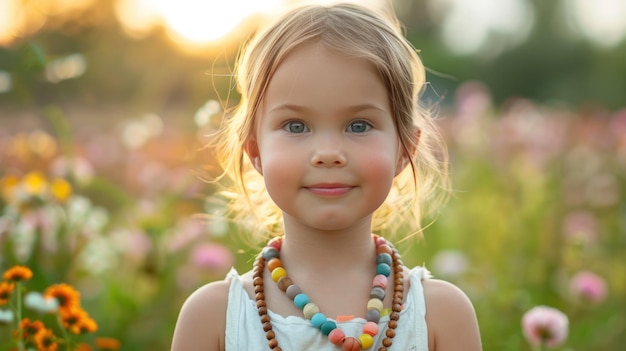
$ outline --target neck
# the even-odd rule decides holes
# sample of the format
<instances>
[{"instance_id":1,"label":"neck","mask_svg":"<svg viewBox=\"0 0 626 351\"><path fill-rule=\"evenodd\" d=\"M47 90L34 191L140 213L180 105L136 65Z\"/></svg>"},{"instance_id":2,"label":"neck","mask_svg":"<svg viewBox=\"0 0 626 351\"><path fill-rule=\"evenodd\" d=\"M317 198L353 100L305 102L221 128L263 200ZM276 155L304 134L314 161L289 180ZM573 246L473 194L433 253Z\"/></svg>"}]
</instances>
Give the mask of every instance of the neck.
<instances>
[{"instance_id":1,"label":"neck","mask_svg":"<svg viewBox=\"0 0 626 351\"><path fill-rule=\"evenodd\" d=\"M375 246L372 238L370 221L364 221L360 225L340 230L320 230L315 228L305 227L292 222L287 219L285 223L285 234L281 251L281 255L286 263L295 268L299 267L308 268L315 266L317 271L342 267L348 268L354 266L358 267L369 266L373 259L375 252Z\"/></svg>"}]
</instances>

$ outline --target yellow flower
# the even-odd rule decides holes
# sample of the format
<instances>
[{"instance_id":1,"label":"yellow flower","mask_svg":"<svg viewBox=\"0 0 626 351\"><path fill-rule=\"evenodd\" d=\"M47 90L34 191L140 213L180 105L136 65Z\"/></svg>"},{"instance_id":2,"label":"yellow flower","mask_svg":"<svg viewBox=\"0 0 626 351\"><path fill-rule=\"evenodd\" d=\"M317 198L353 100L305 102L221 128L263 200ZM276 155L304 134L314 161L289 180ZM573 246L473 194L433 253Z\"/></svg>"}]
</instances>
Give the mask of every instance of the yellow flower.
<instances>
[{"instance_id":1,"label":"yellow flower","mask_svg":"<svg viewBox=\"0 0 626 351\"><path fill-rule=\"evenodd\" d=\"M19 183L19 177L12 175L7 175L0 180L0 193L2 197L7 202L13 202L15 197L15 191L16 187Z\"/></svg>"},{"instance_id":2,"label":"yellow flower","mask_svg":"<svg viewBox=\"0 0 626 351\"><path fill-rule=\"evenodd\" d=\"M120 349L121 345L121 343L116 339L108 337L99 337L95 339L95 346L101 350L110 351L112 351Z\"/></svg>"},{"instance_id":3,"label":"yellow flower","mask_svg":"<svg viewBox=\"0 0 626 351\"><path fill-rule=\"evenodd\" d=\"M6 304L9 300L14 289L14 283L0 282L0 305L2 305Z\"/></svg>"},{"instance_id":4,"label":"yellow flower","mask_svg":"<svg viewBox=\"0 0 626 351\"><path fill-rule=\"evenodd\" d=\"M70 184L65 180L61 178L56 178L50 184L52 196L60 202L64 202L71 196L72 192L72 188Z\"/></svg>"},{"instance_id":5,"label":"yellow flower","mask_svg":"<svg viewBox=\"0 0 626 351\"><path fill-rule=\"evenodd\" d=\"M61 310L79 306L80 304L80 292L74 289L71 285L65 284L56 284L49 287L44 291L43 295L47 297L52 297L56 298L59 303L59 307Z\"/></svg>"},{"instance_id":6,"label":"yellow flower","mask_svg":"<svg viewBox=\"0 0 626 351\"><path fill-rule=\"evenodd\" d=\"M44 176L39 172L29 172L22 180L22 184L23 188L28 195L35 196L43 195L47 190L48 185L46 180Z\"/></svg>"},{"instance_id":7,"label":"yellow flower","mask_svg":"<svg viewBox=\"0 0 626 351\"><path fill-rule=\"evenodd\" d=\"M38 331L35 335L33 339L38 351L55 351L58 349L58 345L56 341L56 337L50 329L44 328Z\"/></svg>"},{"instance_id":8,"label":"yellow flower","mask_svg":"<svg viewBox=\"0 0 626 351\"><path fill-rule=\"evenodd\" d=\"M10 281L25 281L31 279L33 274L31 270L27 267L23 266L14 266L6 271L5 271L4 275L4 279Z\"/></svg>"}]
</instances>

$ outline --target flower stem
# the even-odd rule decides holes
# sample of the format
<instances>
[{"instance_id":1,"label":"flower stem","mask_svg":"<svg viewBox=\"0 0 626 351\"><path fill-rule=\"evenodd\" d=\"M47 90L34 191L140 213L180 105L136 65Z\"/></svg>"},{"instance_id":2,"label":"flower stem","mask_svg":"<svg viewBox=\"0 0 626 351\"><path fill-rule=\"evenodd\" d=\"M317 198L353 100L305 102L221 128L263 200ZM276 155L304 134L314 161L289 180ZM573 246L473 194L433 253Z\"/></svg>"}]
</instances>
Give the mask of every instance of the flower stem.
<instances>
[{"instance_id":1,"label":"flower stem","mask_svg":"<svg viewBox=\"0 0 626 351\"><path fill-rule=\"evenodd\" d=\"M17 281L16 284L17 304L16 317L17 321L18 345L18 351L24 351L23 329L22 328L22 297L21 290L22 286L20 281Z\"/></svg>"},{"instance_id":2,"label":"flower stem","mask_svg":"<svg viewBox=\"0 0 626 351\"><path fill-rule=\"evenodd\" d=\"M69 337L69 335L66 328L64 327L63 322L61 318L60 312L58 313L57 314L57 322L63 335L63 338L65 342L67 351L71 351L72 350L71 345L71 341Z\"/></svg>"}]
</instances>

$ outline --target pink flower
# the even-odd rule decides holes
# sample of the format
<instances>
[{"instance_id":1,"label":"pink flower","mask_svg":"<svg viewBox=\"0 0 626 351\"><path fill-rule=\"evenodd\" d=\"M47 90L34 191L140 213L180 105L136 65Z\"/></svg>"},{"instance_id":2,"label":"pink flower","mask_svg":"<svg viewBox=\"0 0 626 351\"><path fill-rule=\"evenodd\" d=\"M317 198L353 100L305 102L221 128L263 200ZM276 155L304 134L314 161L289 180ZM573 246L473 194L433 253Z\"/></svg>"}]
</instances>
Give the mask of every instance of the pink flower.
<instances>
[{"instance_id":1,"label":"pink flower","mask_svg":"<svg viewBox=\"0 0 626 351\"><path fill-rule=\"evenodd\" d=\"M568 331L568 319L566 315L557 309L546 306L537 306L526 312L522 319L522 326L524 335L530 344L537 346L547 346L551 348L561 345L567 337Z\"/></svg>"},{"instance_id":2,"label":"pink flower","mask_svg":"<svg viewBox=\"0 0 626 351\"><path fill-rule=\"evenodd\" d=\"M580 271L571 278L570 283L570 291L573 296L580 299L594 303L602 302L606 298L607 290L605 280L601 277L590 271Z\"/></svg>"},{"instance_id":3,"label":"pink flower","mask_svg":"<svg viewBox=\"0 0 626 351\"><path fill-rule=\"evenodd\" d=\"M190 258L193 265L204 271L213 272L225 272L233 263L233 257L231 252L224 246L217 244L212 244L202 244L193 249Z\"/></svg>"}]
</instances>

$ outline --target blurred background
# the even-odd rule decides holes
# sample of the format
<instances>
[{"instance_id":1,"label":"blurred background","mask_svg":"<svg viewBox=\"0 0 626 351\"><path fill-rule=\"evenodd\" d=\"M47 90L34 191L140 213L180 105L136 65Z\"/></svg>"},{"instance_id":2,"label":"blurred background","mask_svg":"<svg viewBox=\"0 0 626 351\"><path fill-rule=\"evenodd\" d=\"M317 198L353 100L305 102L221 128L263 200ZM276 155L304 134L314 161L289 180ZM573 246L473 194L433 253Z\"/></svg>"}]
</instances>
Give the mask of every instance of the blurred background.
<instances>
[{"instance_id":1,"label":"blurred background","mask_svg":"<svg viewBox=\"0 0 626 351\"><path fill-rule=\"evenodd\" d=\"M82 336L87 344L102 336L119 340L122 350L168 350L179 307L192 290L211 280L222 278L231 266L247 271L258 248L246 247L215 196L215 186L200 180L202 172L216 173L216 166L209 152L200 148L219 122L224 109L237 104L238 96L232 79L233 63L239 49L257 28L289 6L304 2L293 0L110 0L0 0L0 271L18 264L30 267L35 275L26 288L41 291L51 284L66 282L80 290L83 305L100 326L97 332ZM369 0L373 5L393 6L429 71L423 102L439 109L438 120L449 143L454 191L451 201L425 230L423 239L399 242L406 265L426 264L436 277L451 281L465 290L476 306L485 350L532 350L524 336L520 319L532 307L546 305L559 309L569 317L569 336L559 350L621 350L626 342L626 66L626 2L619 0L474 0ZM0 323L0 351L11 337L10 327ZM99 343L94 349L116 349Z\"/></svg>"}]
</instances>

